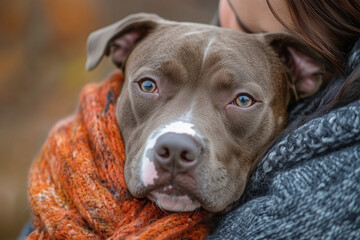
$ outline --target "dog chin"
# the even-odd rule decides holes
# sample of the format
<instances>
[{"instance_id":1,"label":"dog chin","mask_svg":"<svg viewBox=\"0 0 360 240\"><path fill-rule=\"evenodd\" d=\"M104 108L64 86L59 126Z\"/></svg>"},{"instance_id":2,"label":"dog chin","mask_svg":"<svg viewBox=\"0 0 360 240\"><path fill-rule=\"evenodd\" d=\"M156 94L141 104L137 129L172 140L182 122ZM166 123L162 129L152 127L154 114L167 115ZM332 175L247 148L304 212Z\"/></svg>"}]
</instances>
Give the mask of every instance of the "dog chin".
<instances>
[{"instance_id":1,"label":"dog chin","mask_svg":"<svg viewBox=\"0 0 360 240\"><path fill-rule=\"evenodd\" d=\"M193 200L187 195L186 194L182 195L168 193L164 193L157 190L154 190L147 195L147 198L156 203L161 209L174 212L188 212L193 211L200 207L201 206L199 202L197 200Z\"/></svg>"}]
</instances>

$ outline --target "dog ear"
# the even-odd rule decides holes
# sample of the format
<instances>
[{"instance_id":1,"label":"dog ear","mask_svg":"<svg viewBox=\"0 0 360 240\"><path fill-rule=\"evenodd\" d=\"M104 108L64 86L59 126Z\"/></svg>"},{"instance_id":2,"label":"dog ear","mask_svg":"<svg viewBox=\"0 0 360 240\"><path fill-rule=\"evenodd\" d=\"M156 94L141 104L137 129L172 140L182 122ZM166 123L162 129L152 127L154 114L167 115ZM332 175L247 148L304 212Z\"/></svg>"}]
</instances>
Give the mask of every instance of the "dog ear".
<instances>
[{"instance_id":1,"label":"dog ear","mask_svg":"<svg viewBox=\"0 0 360 240\"><path fill-rule=\"evenodd\" d=\"M133 14L113 24L95 31L89 35L87 43L87 55L86 70L92 70L97 66L105 54L108 56L111 54L113 62L120 68L122 67L131 51L135 46L136 43L140 40L152 29L165 20L154 14L138 13L140 14Z\"/></svg>"},{"instance_id":2,"label":"dog ear","mask_svg":"<svg viewBox=\"0 0 360 240\"><path fill-rule=\"evenodd\" d=\"M294 92L295 100L309 96L315 93L320 87L324 79L326 61L310 47L305 44L305 43L294 36L284 32L279 32L277 33L268 33L263 35L266 41L278 55L281 60L286 67L291 77L291 85Z\"/></svg>"}]
</instances>

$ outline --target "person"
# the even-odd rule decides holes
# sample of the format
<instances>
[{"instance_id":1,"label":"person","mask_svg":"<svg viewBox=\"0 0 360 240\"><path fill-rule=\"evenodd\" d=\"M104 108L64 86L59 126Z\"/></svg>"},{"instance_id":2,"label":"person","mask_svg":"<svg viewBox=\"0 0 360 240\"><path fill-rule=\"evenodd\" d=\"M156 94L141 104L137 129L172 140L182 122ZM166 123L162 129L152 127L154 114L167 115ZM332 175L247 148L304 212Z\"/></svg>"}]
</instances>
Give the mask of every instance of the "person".
<instances>
[{"instance_id":1,"label":"person","mask_svg":"<svg viewBox=\"0 0 360 240\"><path fill-rule=\"evenodd\" d=\"M290 125L269 149L259 162L239 202L239 206L228 214L219 218L215 231L206 239L360 239L360 89L360 0L354 0L239 0L219 0L218 24L223 27L250 33L281 31L291 32L307 43L331 63L331 70L335 73L327 84L314 95L302 100L290 110Z\"/></svg>"}]
</instances>

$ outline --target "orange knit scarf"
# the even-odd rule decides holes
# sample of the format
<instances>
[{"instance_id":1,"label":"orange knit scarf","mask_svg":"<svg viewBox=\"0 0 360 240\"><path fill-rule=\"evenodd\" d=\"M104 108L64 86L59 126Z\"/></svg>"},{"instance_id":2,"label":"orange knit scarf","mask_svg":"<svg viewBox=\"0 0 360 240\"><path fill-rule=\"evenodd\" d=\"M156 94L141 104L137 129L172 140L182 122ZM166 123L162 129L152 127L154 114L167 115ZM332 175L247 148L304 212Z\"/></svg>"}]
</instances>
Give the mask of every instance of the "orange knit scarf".
<instances>
[{"instance_id":1,"label":"orange knit scarf","mask_svg":"<svg viewBox=\"0 0 360 240\"><path fill-rule=\"evenodd\" d=\"M115 115L115 104L123 79L122 75L118 70L108 79L99 84L91 84L86 86L81 93L80 106L75 114L57 124L51 132L40 154L33 164L30 171L28 192L30 204L34 215L34 222L35 231L30 234L28 239L204 239L209 233L211 228L209 222L210 213L203 211L191 213L167 213L162 211L153 203L146 199L137 199L132 197L127 190L124 177L125 152Z\"/></svg>"}]
</instances>

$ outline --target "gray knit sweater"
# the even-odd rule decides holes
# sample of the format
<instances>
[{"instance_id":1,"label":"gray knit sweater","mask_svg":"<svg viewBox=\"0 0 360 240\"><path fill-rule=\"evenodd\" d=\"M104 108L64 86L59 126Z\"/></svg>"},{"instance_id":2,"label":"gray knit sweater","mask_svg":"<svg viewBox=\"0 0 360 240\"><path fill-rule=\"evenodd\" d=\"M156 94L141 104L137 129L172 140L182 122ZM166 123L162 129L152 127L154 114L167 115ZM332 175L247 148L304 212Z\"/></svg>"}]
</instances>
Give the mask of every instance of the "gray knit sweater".
<instances>
[{"instance_id":1,"label":"gray knit sweater","mask_svg":"<svg viewBox=\"0 0 360 240\"><path fill-rule=\"evenodd\" d=\"M242 200L243 204L220 220L215 232L207 238L208 240L219 239L340 239L360 239L360 99L346 106L337 109L319 118L314 119L302 125L285 136L270 149L260 162L243 195ZM348 63L347 73L360 64L360 41L358 41L351 52ZM300 106L295 111L299 111Z\"/></svg>"}]
</instances>

